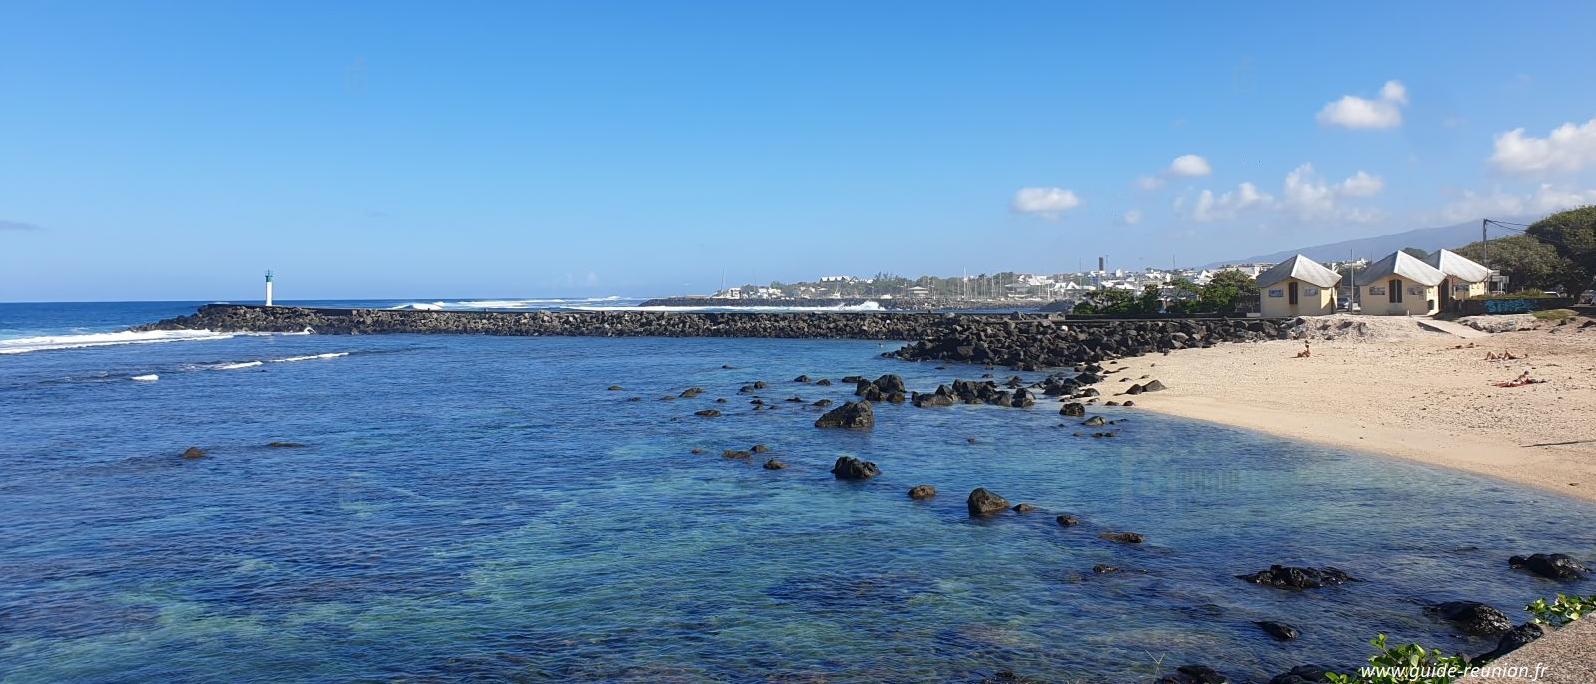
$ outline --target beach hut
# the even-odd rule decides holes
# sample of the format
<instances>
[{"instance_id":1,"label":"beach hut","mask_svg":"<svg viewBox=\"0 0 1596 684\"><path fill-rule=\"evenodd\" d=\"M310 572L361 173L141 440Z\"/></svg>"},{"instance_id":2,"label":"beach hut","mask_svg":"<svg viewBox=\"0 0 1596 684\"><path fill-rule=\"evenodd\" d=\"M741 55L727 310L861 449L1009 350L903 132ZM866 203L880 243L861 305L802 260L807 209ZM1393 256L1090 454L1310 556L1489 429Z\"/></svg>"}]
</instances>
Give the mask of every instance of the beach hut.
<instances>
[{"instance_id":1,"label":"beach hut","mask_svg":"<svg viewBox=\"0 0 1596 684\"><path fill-rule=\"evenodd\" d=\"M1398 251L1370 265L1358 274L1358 285L1362 312L1366 314L1387 315L1428 315L1436 313L1439 308L1438 288L1446 279L1446 274L1406 252Z\"/></svg>"},{"instance_id":2,"label":"beach hut","mask_svg":"<svg viewBox=\"0 0 1596 684\"><path fill-rule=\"evenodd\" d=\"M1258 275L1256 279L1260 292L1260 313L1266 317L1280 317L1306 315L1327 315L1335 312L1335 286L1342 279L1339 274L1302 255L1298 254L1274 266Z\"/></svg>"},{"instance_id":3,"label":"beach hut","mask_svg":"<svg viewBox=\"0 0 1596 684\"><path fill-rule=\"evenodd\" d=\"M1425 263L1445 274L1445 280L1438 288L1440 310L1450 310L1454 301L1482 296L1486 293L1490 270L1486 267L1447 249L1442 249L1426 257Z\"/></svg>"}]
</instances>

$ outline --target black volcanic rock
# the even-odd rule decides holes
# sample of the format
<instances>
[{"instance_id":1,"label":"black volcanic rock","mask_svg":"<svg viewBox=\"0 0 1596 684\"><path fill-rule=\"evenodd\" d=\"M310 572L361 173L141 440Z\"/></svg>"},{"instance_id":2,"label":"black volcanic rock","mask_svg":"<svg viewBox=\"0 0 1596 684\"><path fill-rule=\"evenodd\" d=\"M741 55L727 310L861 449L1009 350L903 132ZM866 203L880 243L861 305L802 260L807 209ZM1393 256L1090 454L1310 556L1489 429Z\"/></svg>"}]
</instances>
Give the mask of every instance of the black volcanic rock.
<instances>
[{"instance_id":1,"label":"black volcanic rock","mask_svg":"<svg viewBox=\"0 0 1596 684\"><path fill-rule=\"evenodd\" d=\"M815 427L826 428L837 427L851 429L864 429L873 427L875 420L872 406L867 400L857 402L848 402L822 415L815 423Z\"/></svg>"},{"instance_id":2,"label":"black volcanic rock","mask_svg":"<svg viewBox=\"0 0 1596 684\"><path fill-rule=\"evenodd\" d=\"M977 488L970 493L967 499L967 508L970 516L985 516L1000 512L1010 507L1009 502L999 495L984 488Z\"/></svg>"},{"instance_id":3,"label":"black volcanic rock","mask_svg":"<svg viewBox=\"0 0 1596 684\"><path fill-rule=\"evenodd\" d=\"M1254 623L1272 637L1281 641L1297 639L1299 635L1299 630L1291 625L1285 623L1273 621L1258 621Z\"/></svg>"},{"instance_id":4,"label":"black volcanic rock","mask_svg":"<svg viewBox=\"0 0 1596 684\"><path fill-rule=\"evenodd\" d=\"M1488 636L1502 634L1512 629L1512 623L1504 613L1486 604L1470 601L1452 601L1433 606L1429 609L1442 619L1450 622L1465 633L1480 636Z\"/></svg>"},{"instance_id":5,"label":"black volcanic rock","mask_svg":"<svg viewBox=\"0 0 1596 684\"><path fill-rule=\"evenodd\" d=\"M852 457L843 456L838 458L830 472L838 479L847 480L865 480L880 475L880 469L872 462L868 462Z\"/></svg>"},{"instance_id":6,"label":"black volcanic rock","mask_svg":"<svg viewBox=\"0 0 1596 684\"><path fill-rule=\"evenodd\" d=\"M1564 554L1547 554L1538 553L1527 556L1514 556L1509 559L1509 565L1514 568L1523 569L1545 578L1560 580L1572 580L1581 578L1588 570L1576 560Z\"/></svg>"},{"instance_id":7,"label":"black volcanic rock","mask_svg":"<svg viewBox=\"0 0 1596 684\"><path fill-rule=\"evenodd\" d=\"M1327 567L1320 569L1303 567L1272 565L1269 569L1246 575L1236 575L1237 578L1258 584L1286 589L1307 589L1338 585L1355 580L1344 572L1332 567Z\"/></svg>"}]
</instances>

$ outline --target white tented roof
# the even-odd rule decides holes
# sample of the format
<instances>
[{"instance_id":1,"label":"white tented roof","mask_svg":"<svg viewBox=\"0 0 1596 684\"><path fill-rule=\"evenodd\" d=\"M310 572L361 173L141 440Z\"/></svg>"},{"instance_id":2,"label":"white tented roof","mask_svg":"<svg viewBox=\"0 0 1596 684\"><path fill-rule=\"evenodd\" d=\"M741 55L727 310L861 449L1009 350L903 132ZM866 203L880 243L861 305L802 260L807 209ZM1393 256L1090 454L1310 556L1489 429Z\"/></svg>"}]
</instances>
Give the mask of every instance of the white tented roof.
<instances>
[{"instance_id":1,"label":"white tented roof","mask_svg":"<svg viewBox=\"0 0 1596 684\"><path fill-rule=\"evenodd\" d=\"M1258 275L1256 280L1259 287L1265 287L1292 278L1323 288L1333 287L1341 279L1341 275L1300 254L1297 254Z\"/></svg>"},{"instance_id":2,"label":"white tented roof","mask_svg":"<svg viewBox=\"0 0 1596 684\"><path fill-rule=\"evenodd\" d=\"M1422 285L1433 286L1445 280L1446 274L1406 252L1398 251L1374 263L1358 274L1358 283L1363 284L1374 284L1393 275Z\"/></svg>"},{"instance_id":3,"label":"white tented roof","mask_svg":"<svg viewBox=\"0 0 1596 684\"><path fill-rule=\"evenodd\" d=\"M1489 269L1450 250L1442 249L1428 256L1424 261L1429 265L1448 275L1469 283L1481 282L1489 278Z\"/></svg>"}]
</instances>

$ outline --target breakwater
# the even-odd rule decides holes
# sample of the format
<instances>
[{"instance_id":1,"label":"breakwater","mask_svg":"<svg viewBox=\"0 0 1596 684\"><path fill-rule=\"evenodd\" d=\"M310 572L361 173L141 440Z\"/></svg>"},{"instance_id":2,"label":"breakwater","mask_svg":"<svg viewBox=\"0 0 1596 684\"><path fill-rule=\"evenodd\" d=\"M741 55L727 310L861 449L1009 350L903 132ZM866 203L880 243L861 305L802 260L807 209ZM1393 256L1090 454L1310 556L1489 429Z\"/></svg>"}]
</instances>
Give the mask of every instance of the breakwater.
<instances>
[{"instance_id":1,"label":"breakwater","mask_svg":"<svg viewBox=\"0 0 1596 684\"><path fill-rule=\"evenodd\" d=\"M550 311L506 312L324 309L238 305L207 305L190 315L163 320L134 330L206 329L217 332L314 332L320 334L443 334L525 336L807 338L891 340L913 341L894 355L909 360L941 360L1041 368L1230 342L1289 338L1299 326L1294 319L1220 319L1073 321L1046 315L817 312L765 313L748 312Z\"/></svg>"}]
</instances>

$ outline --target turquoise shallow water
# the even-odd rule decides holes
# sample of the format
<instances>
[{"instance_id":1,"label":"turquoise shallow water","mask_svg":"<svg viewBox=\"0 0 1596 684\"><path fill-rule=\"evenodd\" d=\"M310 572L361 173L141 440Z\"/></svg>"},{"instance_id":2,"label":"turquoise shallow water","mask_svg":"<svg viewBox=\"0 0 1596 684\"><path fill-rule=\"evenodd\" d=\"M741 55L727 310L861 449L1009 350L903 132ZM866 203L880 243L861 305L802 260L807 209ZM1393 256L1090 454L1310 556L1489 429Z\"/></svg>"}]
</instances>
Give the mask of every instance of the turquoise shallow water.
<instances>
[{"instance_id":1,"label":"turquoise shallow water","mask_svg":"<svg viewBox=\"0 0 1596 684\"><path fill-rule=\"evenodd\" d=\"M1125 409L1100 412L1126 421L1115 440L1072 438L1049 401L1034 408L881 406L872 432L821 431L810 425L820 410L781 399L845 399L850 388L791 384L792 376L900 373L917 390L982 371L880 359L874 341L269 336L38 352L0 357L0 473L0 674L7 682L92 681L602 680L609 681L964 681L1003 669L1053 681L1134 681L1183 662L1206 662L1245 682L1304 663L1353 665L1375 631L1473 653L1490 648L1424 616L1421 605L1437 600L1482 599L1523 620L1522 604L1568 588L1508 570L1507 555L1541 550L1596 556L1596 509L1562 497L1443 471ZM1338 566L1367 581L1307 594L1276 591L1233 578L1276 562ZM981 485L1044 511L974 522L964 515L964 494ZM826 471L842 453L877 461L884 475L868 483L838 483ZM777 472L718 456L757 442L793 467ZM1304 638L1281 645L1251 625L1268 618L1297 624ZM779 409L754 413L736 388L759 378ZM1138 530L1149 542L1133 548L1096 539L1101 530ZM930 502L910 502L904 491L925 482L942 491ZM707 390L699 399L658 400L692 385ZM1067 510L1087 523L1060 529L1052 517ZM191 444L211 451L203 461L177 458ZM265 449L271 440L304 442L305 449ZM706 420L691 413L714 405L727 415ZM1099 562L1126 569L1119 575L1093 575ZM348 356L272 362L347 351Z\"/></svg>"}]
</instances>

